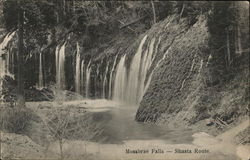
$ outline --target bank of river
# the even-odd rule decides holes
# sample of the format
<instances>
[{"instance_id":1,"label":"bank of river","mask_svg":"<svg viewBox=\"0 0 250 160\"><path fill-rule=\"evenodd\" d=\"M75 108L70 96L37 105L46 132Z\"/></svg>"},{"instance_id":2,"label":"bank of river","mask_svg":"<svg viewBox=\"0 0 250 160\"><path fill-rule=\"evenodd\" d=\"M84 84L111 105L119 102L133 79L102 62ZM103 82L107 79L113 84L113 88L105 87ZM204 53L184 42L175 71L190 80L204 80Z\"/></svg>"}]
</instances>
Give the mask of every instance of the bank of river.
<instances>
[{"instance_id":1,"label":"bank of river","mask_svg":"<svg viewBox=\"0 0 250 160\"><path fill-rule=\"evenodd\" d=\"M232 143L232 141L235 135L242 130L248 127L248 121L243 122L237 127L230 130L219 136L214 137L204 132L195 133L191 130L176 128L170 128L149 124L137 122L134 119L137 107L133 106L122 105L115 102L104 100L82 100L83 101L57 102L37 102L27 103L27 107L34 109L41 118L46 118L46 112L49 112L53 108L72 108L71 111L75 114L83 110L93 114L91 114L93 121L91 121L90 125L97 125L93 123L100 123L101 134L88 140L83 138L78 140L74 139L65 139L63 145L63 153L65 159L83 159L114 160L123 159L130 160L139 159L152 160L193 159L234 160L247 158L249 154L248 146L237 146ZM10 152L10 150L17 151L16 153L21 153L25 145L21 139L25 139L26 144L30 140L33 144L28 146L37 148L36 154L31 150L31 152L27 152L24 158L34 158L34 156L39 153L39 158L43 157L56 159L60 157L60 150L58 141L52 141L45 147L34 145L31 139L27 137L23 138L19 135L4 133L2 135L2 139L5 139L2 146L2 152ZM25 155L15 155L21 157ZM20 141L20 143L14 142L16 141ZM14 137L19 136L19 138ZM21 150L20 152L16 150Z\"/></svg>"}]
</instances>

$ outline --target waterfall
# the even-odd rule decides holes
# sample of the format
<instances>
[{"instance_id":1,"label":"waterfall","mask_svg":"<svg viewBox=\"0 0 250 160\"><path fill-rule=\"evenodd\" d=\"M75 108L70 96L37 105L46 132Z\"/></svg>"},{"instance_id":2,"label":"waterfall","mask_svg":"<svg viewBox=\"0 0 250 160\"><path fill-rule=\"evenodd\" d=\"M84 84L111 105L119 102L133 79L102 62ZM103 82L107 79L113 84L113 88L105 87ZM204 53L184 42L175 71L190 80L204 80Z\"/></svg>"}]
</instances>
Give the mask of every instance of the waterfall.
<instances>
[{"instance_id":1,"label":"waterfall","mask_svg":"<svg viewBox=\"0 0 250 160\"><path fill-rule=\"evenodd\" d=\"M123 56L122 56L117 66L115 79L114 84L113 96L113 100L120 101L124 101L124 99L126 88L126 81L127 79L126 74L126 70L125 63L126 55L125 55Z\"/></svg>"},{"instance_id":2,"label":"waterfall","mask_svg":"<svg viewBox=\"0 0 250 160\"><path fill-rule=\"evenodd\" d=\"M86 68L86 77L85 90L85 94L86 98L89 98L89 92L90 84L90 80L91 66L90 67L91 63L91 60L90 60Z\"/></svg>"},{"instance_id":3,"label":"waterfall","mask_svg":"<svg viewBox=\"0 0 250 160\"><path fill-rule=\"evenodd\" d=\"M145 79L144 78L144 73L146 75L145 71L148 69L144 69L146 63L142 61L142 52L143 46L147 38L147 34L142 40L137 51L132 60L129 71L129 75L127 77L127 74L125 64L125 56L122 57L119 62L117 67L115 80L114 95L113 99L116 100L122 101L129 104L138 104L140 99L141 95L139 95L141 92L141 88L140 88ZM147 53L143 55L146 58L145 56L148 56L149 51Z\"/></svg>"},{"instance_id":4,"label":"waterfall","mask_svg":"<svg viewBox=\"0 0 250 160\"><path fill-rule=\"evenodd\" d=\"M81 63L81 69L80 73L81 75L80 80L81 78L80 83L81 81L81 85L82 89L81 87L82 93L84 93L84 87L83 89L84 83L84 60L82 60Z\"/></svg>"},{"instance_id":5,"label":"waterfall","mask_svg":"<svg viewBox=\"0 0 250 160\"><path fill-rule=\"evenodd\" d=\"M76 58L76 67L75 72L76 70L75 75L75 91L80 94L80 77L81 79L80 73L81 75L80 68L80 62L81 64L80 59L80 50L79 43L77 43L77 47Z\"/></svg>"},{"instance_id":6,"label":"waterfall","mask_svg":"<svg viewBox=\"0 0 250 160\"><path fill-rule=\"evenodd\" d=\"M153 70L150 74L144 89L144 94L148 88L152 78L152 76L155 71L165 59L168 54L169 54L169 51L171 47L169 47L163 56L157 63ZM158 42L156 52L158 50L158 46L159 44ZM154 61L154 59L156 55L155 55L153 59Z\"/></svg>"},{"instance_id":7,"label":"waterfall","mask_svg":"<svg viewBox=\"0 0 250 160\"><path fill-rule=\"evenodd\" d=\"M109 66L109 61L106 66L106 67L104 75L103 85L102 90L103 88L102 93L102 98L104 98L105 100L106 94L105 96L106 91L105 87L106 88L107 79L107 75Z\"/></svg>"},{"instance_id":8,"label":"waterfall","mask_svg":"<svg viewBox=\"0 0 250 160\"><path fill-rule=\"evenodd\" d=\"M241 37L243 37L241 35L240 27L239 26L237 27L237 42L238 42L238 51L236 53L240 55L242 54L242 45L241 45ZM237 45L236 45L237 46ZM237 47L236 48L237 48Z\"/></svg>"},{"instance_id":9,"label":"waterfall","mask_svg":"<svg viewBox=\"0 0 250 160\"><path fill-rule=\"evenodd\" d=\"M43 88L44 87L43 78L43 74L42 61L42 52L40 52L39 57L39 79L38 88Z\"/></svg>"},{"instance_id":10,"label":"waterfall","mask_svg":"<svg viewBox=\"0 0 250 160\"><path fill-rule=\"evenodd\" d=\"M56 80L56 85L58 85L58 65L59 67L58 62L58 56L60 47L58 46L56 47L55 56L55 62L56 74L56 78L55 76Z\"/></svg>"},{"instance_id":11,"label":"waterfall","mask_svg":"<svg viewBox=\"0 0 250 160\"><path fill-rule=\"evenodd\" d=\"M139 103L143 97L145 88L146 77L149 69L150 69L151 66L153 61L153 56L154 50L155 38L153 38L150 43L148 50L144 55L142 61L140 75L139 91L138 96L137 103Z\"/></svg>"},{"instance_id":12,"label":"waterfall","mask_svg":"<svg viewBox=\"0 0 250 160\"><path fill-rule=\"evenodd\" d=\"M112 68L110 72L109 88L108 97L110 100L112 97L112 87L113 77L113 73L115 69L116 62L118 57L118 54L117 54L114 60L114 62Z\"/></svg>"},{"instance_id":13,"label":"waterfall","mask_svg":"<svg viewBox=\"0 0 250 160\"><path fill-rule=\"evenodd\" d=\"M15 34L17 32L15 32L7 34L0 45L0 79L4 77L4 75L7 75L12 76L9 69L12 68L13 68L13 59L12 57L11 59L10 54L9 52L5 50L8 44ZM13 55L11 56L13 57Z\"/></svg>"},{"instance_id":14,"label":"waterfall","mask_svg":"<svg viewBox=\"0 0 250 160\"><path fill-rule=\"evenodd\" d=\"M3 99L2 94L3 83L3 79L5 75L8 75L13 77L13 75L11 75L9 69L11 68L13 71L14 63L14 55L11 55L11 58L10 56L10 52L9 52L5 50L8 44L15 34L17 32L12 32L14 33L10 33L5 36L1 44L0 45L0 100L2 100Z\"/></svg>"},{"instance_id":15,"label":"waterfall","mask_svg":"<svg viewBox=\"0 0 250 160\"><path fill-rule=\"evenodd\" d=\"M180 90L181 91L182 90L187 79L189 79L193 71L193 70L195 63L195 59L196 61L195 57L196 58L195 56L192 61L192 62L189 72L188 76L184 79L181 85Z\"/></svg>"},{"instance_id":16,"label":"waterfall","mask_svg":"<svg viewBox=\"0 0 250 160\"><path fill-rule=\"evenodd\" d=\"M203 58L200 62L200 66L198 72L198 76L200 76L202 68L204 63Z\"/></svg>"},{"instance_id":17,"label":"waterfall","mask_svg":"<svg viewBox=\"0 0 250 160\"><path fill-rule=\"evenodd\" d=\"M99 76L100 72L100 67L103 61L103 58L100 63L98 61L96 68L96 73L94 81L95 85L95 91L99 90L99 84L98 86L100 79L99 80L100 76L100 74ZM99 98L99 95L98 94L99 92L95 92L94 96L96 97L94 98Z\"/></svg>"},{"instance_id":18,"label":"waterfall","mask_svg":"<svg viewBox=\"0 0 250 160\"><path fill-rule=\"evenodd\" d=\"M207 60L206 67L208 67L209 63L210 65L213 58L212 55L210 54Z\"/></svg>"},{"instance_id":19,"label":"waterfall","mask_svg":"<svg viewBox=\"0 0 250 160\"><path fill-rule=\"evenodd\" d=\"M99 70L100 64L97 64L96 73L97 78L99 75Z\"/></svg>"},{"instance_id":20,"label":"waterfall","mask_svg":"<svg viewBox=\"0 0 250 160\"><path fill-rule=\"evenodd\" d=\"M64 68L65 62L65 49L66 41L61 47L57 46L55 54L56 58L56 81L58 89L65 89L65 66Z\"/></svg>"},{"instance_id":21,"label":"waterfall","mask_svg":"<svg viewBox=\"0 0 250 160\"><path fill-rule=\"evenodd\" d=\"M97 64L97 71L96 72L98 78L100 71L100 67L103 62L103 58L100 63Z\"/></svg>"},{"instance_id":22,"label":"waterfall","mask_svg":"<svg viewBox=\"0 0 250 160\"><path fill-rule=\"evenodd\" d=\"M125 101L130 104L137 104L138 102L138 96L140 83L143 83L141 82L140 81L140 73L141 65L142 49L145 42L147 38L147 34L142 40L137 51L132 60L129 72L127 87L127 90L125 96Z\"/></svg>"},{"instance_id":23,"label":"waterfall","mask_svg":"<svg viewBox=\"0 0 250 160\"><path fill-rule=\"evenodd\" d=\"M151 69L157 53L159 45L161 41L161 35L159 38L157 43L154 42L156 42L156 38L151 38L146 47L146 49L142 49L147 39L147 35L145 35L143 39L142 39L138 48L137 51L132 59L131 63L129 68L126 68L125 61L125 59L126 55L122 56L120 60L117 65L115 75L114 84L113 95L112 99L116 101L121 101L128 104L134 105L138 105L142 99L145 92L146 91L151 80L152 75L155 70L159 65L165 58L168 53L169 48L163 56L163 58L158 61L155 68L149 73ZM115 63L113 66L114 67ZM112 75L112 70L111 73Z\"/></svg>"},{"instance_id":24,"label":"waterfall","mask_svg":"<svg viewBox=\"0 0 250 160\"><path fill-rule=\"evenodd\" d=\"M101 82L103 78L100 73L100 68L103 63L103 58L100 63L97 64L97 73L96 71L97 75L97 78L101 77L100 78Z\"/></svg>"}]
</instances>

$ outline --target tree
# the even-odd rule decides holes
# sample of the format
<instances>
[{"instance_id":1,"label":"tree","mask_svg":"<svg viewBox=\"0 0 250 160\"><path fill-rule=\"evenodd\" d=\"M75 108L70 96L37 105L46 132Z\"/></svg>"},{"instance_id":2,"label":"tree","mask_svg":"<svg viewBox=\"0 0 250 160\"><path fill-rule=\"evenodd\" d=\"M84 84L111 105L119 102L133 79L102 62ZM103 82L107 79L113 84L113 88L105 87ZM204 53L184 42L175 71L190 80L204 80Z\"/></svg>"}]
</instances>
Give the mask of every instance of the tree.
<instances>
[{"instance_id":1,"label":"tree","mask_svg":"<svg viewBox=\"0 0 250 160\"><path fill-rule=\"evenodd\" d=\"M151 0L152 9L153 15L153 21L155 25L156 22L156 16L155 9L154 2Z\"/></svg>"},{"instance_id":2,"label":"tree","mask_svg":"<svg viewBox=\"0 0 250 160\"><path fill-rule=\"evenodd\" d=\"M25 82L35 78L29 73L37 71L34 66L36 58L40 52L42 47L47 44L47 37L50 30L54 28L56 23L55 19L54 4L49 1L51 0L45 0L41 1L31 0L27 1L21 0L18 1L14 0L7 0L3 2L3 10L4 24L8 32L12 32L13 30L17 30L18 36L16 59L17 59L17 72L14 74L17 75L18 83L18 101L22 105L24 105L24 88L28 86L24 86ZM32 67L28 66L32 64Z\"/></svg>"},{"instance_id":3,"label":"tree","mask_svg":"<svg viewBox=\"0 0 250 160\"><path fill-rule=\"evenodd\" d=\"M209 42L209 46L211 50L211 56L213 57L211 63L211 74L214 80L212 83L216 84L220 82L224 82L228 81L235 76L241 66L248 61L248 56L243 57L240 53L245 51L243 51L242 34L246 25L248 29L245 35L246 35L245 40L249 40L249 25L243 23L249 22L248 18L250 13L248 13L249 9L245 8L244 3L240 2L227 2L217 1L211 3L210 11L208 13L208 30L210 34Z\"/></svg>"},{"instance_id":4,"label":"tree","mask_svg":"<svg viewBox=\"0 0 250 160\"><path fill-rule=\"evenodd\" d=\"M68 133L67 132L69 131L68 127L69 129L70 114L70 110L68 109L63 110L61 109L53 109L51 113L52 114L50 119L46 119L45 118L44 123L47 127L50 133L53 137L54 139L58 141L60 150L60 159L63 160L64 156L63 149L63 140Z\"/></svg>"},{"instance_id":5,"label":"tree","mask_svg":"<svg viewBox=\"0 0 250 160\"><path fill-rule=\"evenodd\" d=\"M23 41L23 35L24 29L23 31L24 20L23 9L21 7L21 3L23 3L22 1L18 1L18 105L23 106L25 105L24 92L23 72L23 50L24 46Z\"/></svg>"}]
</instances>

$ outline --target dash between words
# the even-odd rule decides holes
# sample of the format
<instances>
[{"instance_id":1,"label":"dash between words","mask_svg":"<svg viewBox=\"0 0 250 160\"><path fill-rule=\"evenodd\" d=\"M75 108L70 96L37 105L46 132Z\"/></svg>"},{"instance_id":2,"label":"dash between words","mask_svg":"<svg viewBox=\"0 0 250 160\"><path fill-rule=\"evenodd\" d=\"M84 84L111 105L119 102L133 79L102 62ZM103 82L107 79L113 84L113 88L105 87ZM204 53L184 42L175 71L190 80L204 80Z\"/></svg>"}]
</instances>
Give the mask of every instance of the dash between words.
<instances>
[{"instance_id":1,"label":"dash between words","mask_svg":"<svg viewBox=\"0 0 250 160\"><path fill-rule=\"evenodd\" d=\"M158 148L159 149L126 149L125 152L127 154L162 154L169 153L184 154L188 154L192 153L199 154L205 154L210 152L209 149L197 149L199 148L191 149L184 149L176 148L173 150L166 150Z\"/></svg>"}]
</instances>

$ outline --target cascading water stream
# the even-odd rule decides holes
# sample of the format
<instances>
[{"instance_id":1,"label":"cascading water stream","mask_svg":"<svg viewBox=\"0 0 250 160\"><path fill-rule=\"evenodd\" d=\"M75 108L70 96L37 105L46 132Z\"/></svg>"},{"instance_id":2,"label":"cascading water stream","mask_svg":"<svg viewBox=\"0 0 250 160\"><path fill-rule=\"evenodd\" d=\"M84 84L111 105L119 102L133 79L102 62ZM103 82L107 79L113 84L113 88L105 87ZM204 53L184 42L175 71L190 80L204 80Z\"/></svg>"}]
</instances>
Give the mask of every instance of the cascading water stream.
<instances>
[{"instance_id":1,"label":"cascading water stream","mask_svg":"<svg viewBox=\"0 0 250 160\"><path fill-rule=\"evenodd\" d=\"M77 47L76 58L76 65L75 72L76 70L75 77L75 89L76 93L79 93L80 95L80 80L81 76L80 73L81 75L80 68L81 61L80 58L80 50L79 43L77 43Z\"/></svg>"},{"instance_id":2,"label":"cascading water stream","mask_svg":"<svg viewBox=\"0 0 250 160\"><path fill-rule=\"evenodd\" d=\"M113 99L116 100L124 102L130 104L138 104L140 95L139 94L140 87L140 83L142 83L141 78L141 74L145 74L144 73L140 73L140 70L145 66L141 66L142 51L143 47L144 44L147 38L147 34L142 40L137 51L132 60L129 71L129 75L127 77L127 74L125 64L125 55L121 58L116 71L115 85L114 90L114 95Z\"/></svg>"},{"instance_id":3,"label":"cascading water stream","mask_svg":"<svg viewBox=\"0 0 250 160\"><path fill-rule=\"evenodd\" d=\"M109 67L109 61L106 66L105 73L104 72L104 77L102 89L102 98L105 99L106 95L105 96L106 90L107 76L108 71Z\"/></svg>"},{"instance_id":4,"label":"cascading water stream","mask_svg":"<svg viewBox=\"0 0 250 160\"><path fill-rule=\"evenodd\" d=\"M99 72L100 64L98 64L97 67L96 76L98 77L99 76Z\"/></svg>"},{"instance_id":5,"label":"cascading water stream","mask_svg":"<svg viewBox=\"0 0 250 160\"><path fill-rule=\"evenodd\" d=\"M137 51L132 60L130 67L128 79L127 86L126 86L127 88L125 96L125 99L126 103L133 104L137 104L138 102L139 82L140 84L141 82L139 80L140 69L142 53L143 46L147 38L147 34L142 40Z\"/></svg>"},{"instance_id":6,"label":"cascading water stream","mask_svg":"<svg viewBox=\"0 0 250 160\"><path fill-rule=\"evenodd\" d=\"M149 75L149 77L144 88L143 95L144 95L149 86L150 82L151 82L152 76L155 71L163 61L165 59L169 52L170 48L171 47L169 47L163 56L157 63L153 70ZM157 44L155 50L157 53L159 45L161 41L161 36L160 36ZM153 56L153 58L151 63L152 65L152 63L155 59L156 55L155 53Z\"/></svg>"},{"instance_id":7,"label":"cascading water stream","mask_svg":"<svg viewBox=\"0 0 250 160\"><path fill-rule=\"evenodd\" d=\"M58 75L58 69L59 71L58 67L59 69L58 58L59 60L58 56L60 48L59 44L56 48L55 55L55 61L56 75L56 85L58 85L58 78L59 80Z\"/></svg>"},{"instance_id":8,"label":"cascading water stream","mask_svg":"<svg viewBox=\"0 0 250 160\"><path fill-rule=\"evenodd\" d=\"M126 57L129 55L125 54L120 57L118 64L117 62L119 58L118 54L116 55L112 64L110 61L107 62L103 74L100 74L100 67L102 66L103 58L101 63L97 63L95 75L96 76L93 82L91 80L91 72L93 68L92 62L91 58L85 67L84 60L80 60L80 48L77 42L77 49L75 59L76 64L75 67L75 91L80 94L85 92L85 97L89 98L93 95L90 95L91 91L90 90L93 83L96 85L101 82L101 87L95 87L95 91L94 96L97 97L99 96L96 91L101 88L101 98L106 98L132 105L138 105L142 99L144 94L148 87L150 83L153 74L160 64L165 58L168 53L169 47L163 58L158 61L153 69L151 69L157 53L159 45L161 41L161 35L157 42L155 37L148 39L147 41L148 37L146 34L142 39L136 52L130 62L127 62ZM65 85L65 73L64 69L65 55L65 46L67 42L65 42L61 47L57 45L56 52L56 75L57 85L60 90L64 89Z\"/></svg>"},{"instance_id":9,"label":"cascading water stream","mask_svg":"<svg viewBox=\"0 0 250 160\"><path fill-rule=\"evenodd\" d=\"M42 57L42 52L40 52L39 57L39 79L38 86L39 88L43 88L44 87L43 76L43 72Z\"/></svg>"},{"instance_id":10,"label":"cascading water stream","mask_svg":"<svg viewBox=\"0 0 250 160\"><path fill-rule=\"evenodd\" d=\"M113 100L118 101L124 101L125 94L126 90L126 83L127 79L126 74L126 70L125 63L126 55L123 55L120 60L117 66L116 70L116 74L114 82L113 96Z\"/></svg>"},{"instance_id":11,"label":"cascading water stream","mask_svg":"<svg viewBox=\"0 0 250 160\"><path fill-rule=\"evenodd\" d=\"M164 55L162 59L158 61L154 69L149 74L149 71L152 66L152 64L155 59L159 44L161 40L161 35L156 44L156 38L152 38L146 42L149 36L145 35L142 39L136 53L134 55L129 65L126 60L127 54L123 54L117 64L118 58L118 54L115 56L113 64L107 62L101 79L99 81L100 71L100 67L103 63L97 63L95 76L95 80L92 82L91 79L91 72L93 68L92 62L91 58L85 67L84 60L80 60L80 48L78 43L76 44L77 48L75 62L76 62L75 69L75 90L78 94L85 92L85 98L91 98L90 91L92 83L99 84L97 83L101 82L101 97L111 99L132 105L138 105L140 102L151 80L152 75L155 70L164 59L167 54L167 51ZM62 91L65 87L65 73L64 69L65 57L65 46L67 42L66 42L61 46L57 46L56 51L56 79L58 88ZM97 91L93 94L96 97L98 97ZM100 88L96 87L94 91L96 91Z\"/></svg>"},{"instance_id":12,"label":"cascading water stream","mask_svg":"<svg viewBox=\"0 0 250 160\"><path fill-rule=\"evenodd\" d=\"M82 80L80 80L81 86L81 90L83 94L84 92L84 87L83 89L84 83L84 60L82 60L81 63L81 69L80 73L81 75L80 79Z\"/></svg>"},{"instance_id":13,"label":"cascading water stream","mask_svg":"<svg viewBox=\"0 0 250 160\"><path fill-rule=\"evenodd\" d=\"M147 82L145 86L144 93L145 93L148 88L152 78L152 76L155 71L163 61L169 53L169 51L171 47L169 47L165 53L162 59L159 60L153 70L150 74Z\"/></svg>"},{"instance_id":14,"label":"cascading water stream","mask_svg":"<svg viewBox=\"0 0 250 160\"><path fill-rule=\"evenodd\" d=\"M112 68L110 72L109 88L108 97L110 100L112 97L112 87L113 79L113 75L115 68L116 63L118 56L118 54L117 54L114 61Z\"/></svg>"},{"instance_id":15,"label":"cascading water stream","mask_svg":"<svg viewBox=\"0 0 250 160\"><path fill-rule=\"evenodd\" d=\"M95 91L96 91L100 88L97 87L100 87L96 84L99 84L100 78L100 67L103 61L103 60L102 58L101 63L98 63L96 69L96 73L94 81L95 85L96 83L95 87ZM95 94L95 98L99 98L98 92L95 92L94 96Z\"/></svg>"},{"instance_id":16,"label":"cascading water stream","mask_svg":"<svg viewBox=\"0 0 250 160\"><path fill-rule=\"evenodd\" d=\"M152 38L148 43L147 47L143 51L143 47L147 39L147 35L145 35L143 39L141 41L137 51L131 61L130 66L127 70L126 65L125 59L126 55L122 56L116 68L116 73L114 81L113 97L112 99L116 101L120 101L127 104L134 105L138 105L142 99L145 92L151 80L152 75L155 70L159 65L165 58L168 52L168 51L165 53L162 59L158 61L155 68L149 73L150 68L151 68L156 56L161 39L161 35L159 38L157 43L155 45L156 39Z\"/></svg>"},{"instance_id":17,"label":"cascading water stream","mask_svg":"<svg viewBox=\"0 0 250 160\"><path fill-rule=\"evenodd\" d=\"M66 93L62 92L65 88L65 66L64 68L65 62L65 46L67 42L65 42L60 48L59 44L56 48L55 56L56 62L56 84L55 97L57 101L63 101L65 98L65 94Z\"/></svg>"},{"instance_id":18,"label":"cascading water stream","mask_svg":"<svg viewBox=\"0 0 250 160\"><path fill-rule=\"evenodd\" d=\"M9 52L5 50L7 46L10 41L14 36L16 32L11 33L7 34L0 45L0 101L1 101L3 97L2 96L3 80L4 76L7 75L8 75L14 78L14 77L9 70L10 68L13 69L14 65L14 56L13 54L10 58Z\"/></svg>"},{"instance_id":19,"label":"cascading water stream","mask_svg":"<svg viewBox=\"0 0 250 160\"><path fill-rule=\"evenodd\" d=\"M10 41L14 36L16 32L12 32L12 33L7 34L0 45L0 78L1 78L5 75L13 76L10 73L9 69L13 67L14 66L9 66L12 65L15 63L11 60L13 60L13 58L10 58L9 52L5 50L7 46Z\"/></svg>"},{"instance_id":20,"label":"cascading water stream","mask_svg":"<svg viewBox=\"0 0 250 160\"><path fill-rule=\"evenodd\" d=\"M148 50L144 55L142 61L140 75L139 75L140 77L139 90L137 103L139 103L141 100L144 94L145 84L147 73L152 64L153 60L154 46L155 42L155 38L153 38L150 43Z\"/></svg>"},{"instance_id":21,"label":"cascading water stream","mask_svg":"<svg viewBox=\"0 0 250 160\"><path fill-rule=\"evenodd\" d=\"M101 64L103 63L103 58L100 63L97 64L97 72L96 70L97 77L99 77L100 69Z\"/></svg>"},{"instance_id":22,"label":"cascading water stream","mask_svg":"<svg viewBox=\"0 0 250 160\"><path fill-rule=\"evenodd\" d=\"M91 66L91 60L90 60L86 68L86 77L85 90L85 94L86 98L89 98L89 92L90 84L90 80Z\"/></svg>"},{"instance_id":23,"label":"cascading water stream","mask_svg":"<svg viewBox=\"0 0 250 160\"><path fill-rule=\"evenodd\" d=\"M61 88L61 90L65 89L65 66L64 68L65 62L65 49L66 41L61 47L57 46L56 51L56 79L57 87L60 91Z\"/></svg>"}]
</instances>

